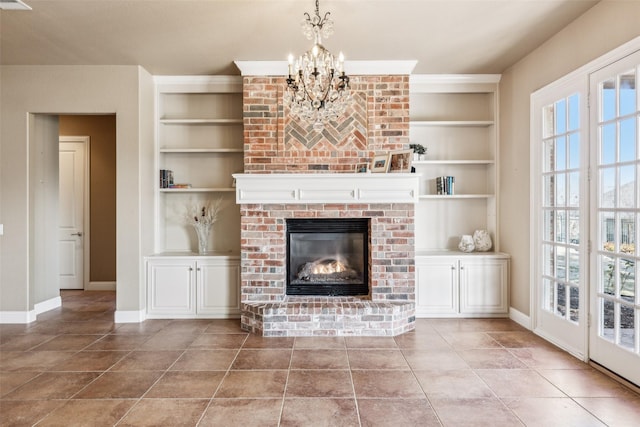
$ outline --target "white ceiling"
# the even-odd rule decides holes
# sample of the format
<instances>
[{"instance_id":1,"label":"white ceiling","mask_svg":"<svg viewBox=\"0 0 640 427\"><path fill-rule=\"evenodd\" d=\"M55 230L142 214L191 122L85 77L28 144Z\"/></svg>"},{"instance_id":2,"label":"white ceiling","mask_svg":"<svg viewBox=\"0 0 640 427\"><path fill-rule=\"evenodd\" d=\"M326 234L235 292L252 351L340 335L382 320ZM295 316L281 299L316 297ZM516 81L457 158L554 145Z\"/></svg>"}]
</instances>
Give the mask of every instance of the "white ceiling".
<instances>
[{"instance_id":1,"label":"white ceiling","mask_svg":"<svg viewBox=\"0 0 640 427\"><path fill-rule=\"evenodd\" d=\"M4 65L140 65L154 75L240 74L232 61L286 60L288 53L299 55L312 45L302 34L299 25L305 12L314 12L315 0L25 0L32 11L0 10L0 63ZM347 60L418 60L414 73L500 73L527 54L597 3L599 0L320 0L320 13L330 11L335 24L335 34L323 43L334 54L343 51Z\"/></svg>"}]
</instances>

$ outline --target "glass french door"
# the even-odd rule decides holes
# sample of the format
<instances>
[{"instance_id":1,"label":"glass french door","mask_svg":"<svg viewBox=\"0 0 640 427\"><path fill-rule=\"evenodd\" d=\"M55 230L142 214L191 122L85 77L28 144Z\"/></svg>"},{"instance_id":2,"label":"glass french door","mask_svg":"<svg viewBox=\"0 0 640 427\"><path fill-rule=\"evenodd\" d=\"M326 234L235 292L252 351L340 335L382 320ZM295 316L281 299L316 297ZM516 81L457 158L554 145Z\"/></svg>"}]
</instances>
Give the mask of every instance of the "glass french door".
<instances>
[{"instance_id":1,"label":"glass french door","mask_svg":"<svg viewBox=\"0 0 640 427\"><path fill-rule=\"evenodd\" d=\"M534 256L535 305L536 309L534 329L540 335L585 360L587 331L585 303L588 251L586 236L588 232L585 210L587 206L587 171L588 164L587 119L585 104L586 80L582 79L565 85L542 96L533 98L533 111L540 115L534 122L540 127L534 130L532 150L534 189L533 229L534 247L537 252Z\"/></svg>"},{"instance_id":2,"label":"glass french door","mask_svg":"<svg viewBox=\"0 0 640 427\"><path fill-rule=\"evenodd\" d=\"M592 320L589 339L591 359L636 384L640 384L640 301L637 277L640 255L638 244L640 217L640 99L638 88L640 81L640 51L592 74L590 78L591 92L593 100L591 107L592 141L597 141L592 146L592 203L591 234L594 241L591 256L591 312Z\"/></svg>"}]
</instances>

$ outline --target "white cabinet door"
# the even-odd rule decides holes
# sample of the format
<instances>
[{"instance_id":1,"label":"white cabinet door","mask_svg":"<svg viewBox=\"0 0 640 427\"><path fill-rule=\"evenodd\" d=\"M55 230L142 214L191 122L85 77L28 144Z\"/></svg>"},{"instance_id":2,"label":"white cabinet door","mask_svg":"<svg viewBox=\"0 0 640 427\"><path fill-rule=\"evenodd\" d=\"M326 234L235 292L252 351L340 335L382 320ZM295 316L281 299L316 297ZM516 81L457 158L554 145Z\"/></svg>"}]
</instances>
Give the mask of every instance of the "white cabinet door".
<instances>
[{"instance_id":1,"label":"white cabinet door","mask_svg":"<svg viewBox=\"0 0 640 427\"><path fill-rule=\"evenodd\" d=\"M416 315L427 314L454 314L458 312L458 259L450 257L431 257L431 258L416 259Z\"/></svg>"},{"instance_id":2,"label":"white cabinet door","mask_svg":"<svg viewBox=\"0 0 640 427\"><path fill-rule=\"evenodd\" d=\"M223 317L240 314L240 294L239 290L240 276L240 264L238 260L215 259L207 260L197 261L197 313Z\"/></svg>"},{"instance_id":3,"label":"white cabinet door","mask_svg":"<svg viewBox=\"0 0 640 427\"><path fill-rule=\"evenodd\" d=\"M147 313L153 315L163 315L182 316L195 314L195 262L187 259L160 259L147 262L147 268L147 301Z\"/></svg>"},{"instance_id":4,"label":"white cabinet door","mask_svg":"<svg viewBox=\"0 0 640 427\"><path fill-rule=\"evenodd\" d=\"M507 284L508 280L508 259L502 259L482 258L484 259L463 258L460 262L460 312L464 314L502 314L508 312Z\"/></svg>"}]
</instances>

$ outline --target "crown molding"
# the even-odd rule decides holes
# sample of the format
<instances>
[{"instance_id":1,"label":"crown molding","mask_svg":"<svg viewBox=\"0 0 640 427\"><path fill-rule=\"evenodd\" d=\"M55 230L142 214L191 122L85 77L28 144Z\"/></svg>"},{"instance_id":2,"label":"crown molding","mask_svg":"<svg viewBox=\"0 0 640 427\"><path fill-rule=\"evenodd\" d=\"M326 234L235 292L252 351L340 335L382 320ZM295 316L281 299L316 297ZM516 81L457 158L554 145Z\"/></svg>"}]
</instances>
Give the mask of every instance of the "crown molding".
<instances>
[{"instance_id":1,"label":"crown molding","mask_svg":"<svg viewBox=\"0 0 640 427\"><path fill-rule=\"evenodd\" d=\"M396 61L345 61L344 66L346 74L351 75L410 75L417 63L417 60L398 60ZM288 69L288 61L233 61L240 71L242 76L285 76Z\"/></svg>"}]
</instances>

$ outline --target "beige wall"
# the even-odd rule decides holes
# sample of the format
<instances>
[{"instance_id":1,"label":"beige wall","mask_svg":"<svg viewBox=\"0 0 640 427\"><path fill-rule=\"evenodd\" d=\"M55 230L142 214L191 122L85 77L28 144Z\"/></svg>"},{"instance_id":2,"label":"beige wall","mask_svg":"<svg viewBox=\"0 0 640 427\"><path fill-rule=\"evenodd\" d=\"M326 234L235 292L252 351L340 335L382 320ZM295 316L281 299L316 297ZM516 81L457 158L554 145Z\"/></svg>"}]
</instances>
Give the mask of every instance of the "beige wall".
<instances>
[{"instance_id":1,"label":"beige wall","mask_svg":"<svg viewBox=\"0 0 640 427\"><path fill-rule=\"evenodd\" d=\"M501 250L512 255L511 283L511 307L526 315L530 315L530 262L529 239L530 215L529 207L530 187L529 170L530 94L620 45L640 35L640 1L613 1L603 0L540 47L504 72L500 84L500 219L499 230Z\"/></svg>"},{"instance_id":2,"label":"beige wall","mask_svg":"<svg viewBox=\"0 0 640 427\"><path fill-rule=\"evenodd\" d=\"M59 136L90 136L90 142L90 243L90 275L89 280L93 282L115 282L116 278L116 129L116 115L61 115L59 119Z\"/></svg>"},{"instance_id":3,"label":"beige wall","mask_svg":"<svg viewBox=\"0 0 640 427\"><path fill-rule=\"evenodd\" d=\"M152 172L153 153L153 79L146 71L136 66L2 66L1 71L1 88L0 105L2 112L0 131L1 148L0 181L0 218L5 226L5 234L0 241L2 255L0 273L0 311L18 311L33 310L34 304L41 302L29 289L29 237L31 232L28 219L32 208L28 199L30 183L29 176L29 138L27 134L29 113L68 114L116 114L116 250L117 312L139 313L144 311L143 256L149 254L153 241L153 210L148 205L153 196L153 185L155 176Z\"/></svg>"}]
</instances>

